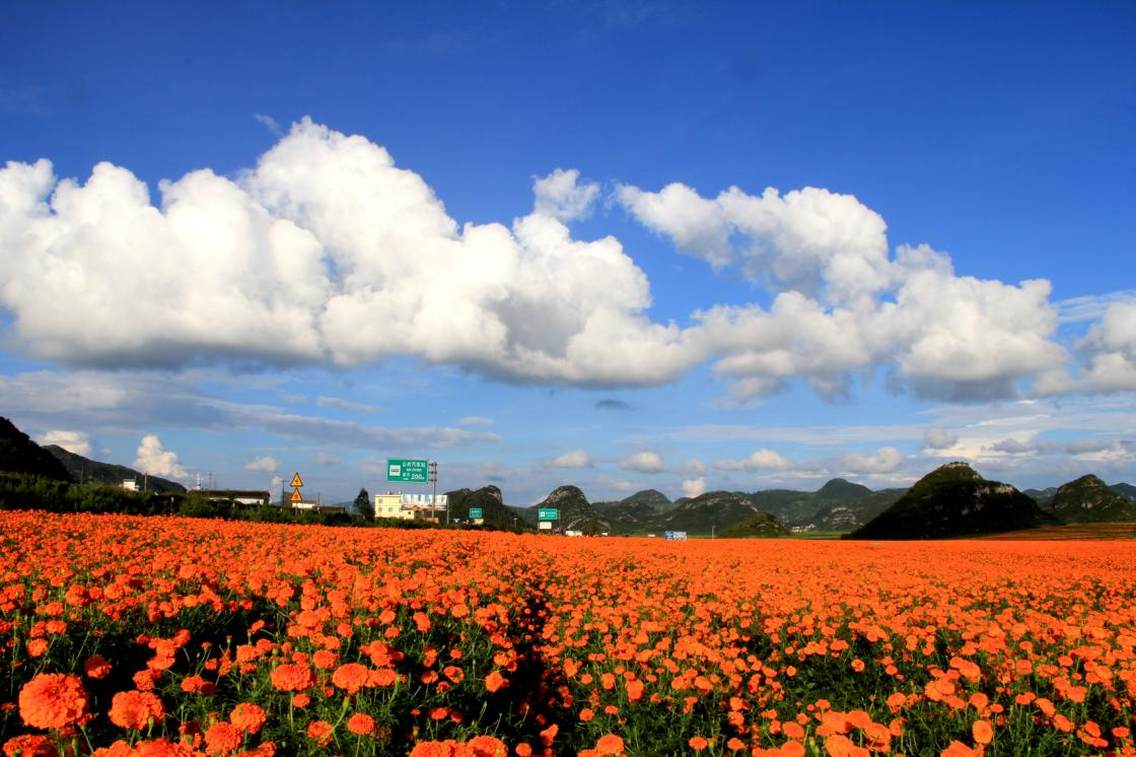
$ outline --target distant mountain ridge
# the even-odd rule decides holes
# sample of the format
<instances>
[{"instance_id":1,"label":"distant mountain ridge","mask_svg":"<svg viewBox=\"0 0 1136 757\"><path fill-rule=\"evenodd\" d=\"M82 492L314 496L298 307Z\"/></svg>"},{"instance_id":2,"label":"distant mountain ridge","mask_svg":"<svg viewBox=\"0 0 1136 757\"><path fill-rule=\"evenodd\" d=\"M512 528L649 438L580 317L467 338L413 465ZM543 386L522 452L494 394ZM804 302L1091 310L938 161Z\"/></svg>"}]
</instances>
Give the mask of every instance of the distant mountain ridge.
<instances>
[{"instance_id":1,"label":"distant mountain ridge","mask_svg":"<svg viewBox=\"0 0 1136 757\"><path fill-rule=\"evenodd\" d=\"M760 513L775 517L759 509L746 495L727 491L711 491L685 501L659 518L658 525L661 530L677 530L699 535L708 535L722 531L749 519Z\"/></svg>"},{"instance_id":2,"label":"distant mountain ridge","mask_svg":"<svg viewBox=\"0 0 1136 757\"><path fill-rule=\"evenodd\" d=\"M529 520L537 520L541 508L555 508L558 512L558 520L553 526L564 531L580 531L587 534L609 533L612 529L612 522L598 513L588 500L580 488L574 485L564 485L555 489L541 502L528 508Z\"/></svg>"},{"instance_id":3,"label":"distant mountain ridge","mask_svg":"<svg viewBox=\"0 0 1136 757\"><path fill-rule=\"evenodd\" d=\"M795 531L852 532L855 538L939 538L1025 529L1062 522L1136 522L1136 486L1122 482L1109 485L1091 474L1057 487L1020 492L1011 485L984 479L965 463L951 463L934 470L909 489L873 489L836 477L813 492L779 489L752 492L714 491L673 501L656 489L643 489L620 500L591 503L577 485L558 486L540 503L527 508L506 505L500 488L490 485L476 490L460 489L449 492L451 516L466 521L470 507L481 507L486 526L509 529L521 523L536 526L539 507L556 507L560 512L558 528L588 533L651 534L667 530L686 531L691 534L778 535L784 527ZM39 446L6 418L0 418L0 471L61 481L120 485L123 479L144 480L142 473L126 466L99 462L54 445ZM145 482L154 493L184 493L182 484L152 475Z\"/></svg>"},{"instance_id":4,"label":"distant mountain ridge","mask_svg":"<svg viewBox=\"0 0 1136 757\"><path fill-rule=\"evenodd\" d=\"M759 512L722 531L720 535L724 538L764 538L785 536L790 533L775 516L764 512Z\"/></svg>"},{"instance_id":5,"label":"distant mountain ridge","mask_svg":"<svg viewBox=\"0 0 1136 757\"><path fill-rule=\"evenodd\" d=\"M475 490L464 488L447 492L450 515L452 519L469 520L469 508L481 508L484 524L491 528L513 528L517 517L511 509L504 504L502 490L494 485L487 485Z\"/></svg>"},{"instance_id":6,"label":"distant mountain ridge","mask_svg":"<svg viewBox=\"0 0 1136 757\"><path fill-rule=\"evenodd\" d=\"M18 429L9 419L0 417L0 471L36 476L68 482L74 480L62 463L48 451L38 445L27 435Z\"/></svg>"},{"instance_id":7,"label":"distant mountain ridge","mask_svg":"<svg viewBox=\"0 0 1136 757\"><path fill-rule=\"evenodd\" d=\"M821 531L850 531L866 523L896 501L907 490L901 489L890 489L877 492L865 486L835 477L815 492L807 492L779 489L760 491L747 495L759 509L775 515L788 526Z\"/></svg>"},{"instance_id":8,"label":"distant mountain ridge","mask_svg":"<svg viewBox=\"0 0 1136 757\"><path fill-rule=\"evenodd\" d=\"M1109 486L1110 489L1116 493L1131 500L1136 500L1136 486L1126 483L1118 483Z\"/></svg>"},{"instance_id":9,"label":"distant mountain ridge","mask_svg":"<svg viewBox=\"0 0 1136 757\"><path fill-rule=\"evenodd\" d=\"M1087 475L1060 486L1048 503L1053 512L1067 523L1104 522L1112 522L1136 520L1136 502L1118 493L1095 475Z\"/></svg>"},{"instance_id":10,"label":"distant mountain ridge","mask_svg":"<svg viewBox=\"0 0 1136 757\"><path fill-rule=\"evenodd\" d=\"M780 489L753 492L721 491L708 492L693 498L685 497L672 501L656 489L641 490L621 500L593 502L588 506L599 528L614 534L652 534L668 530L685 531L695 535L708 535L731 528L759 513L768 513L778 522L778 528L846 532L861 526L897 500L907 490L897 489L874 491L862 485L836 477L814 492ZM551 505L546 502L526 510L525 517L534 524L536 508Z\"/></svg>"},{"instance_id":11,"label":"distant mountain ridge","mask_svg":"<svg viewBox=\"0 0 1136 757\"><path fill-rule=\"evenodd\" d=\"M141 472L125 466L97 461L69 451L56 445L47 445L42 448L60 462L75 481L83 483L100 483L119 487L125 479L134 479L140 491L144 486L149 491L160 493L184 493L187 488L180 483L156 476L146 476Z\"/></svg>"},{"instance_id":12,"label":"distant mountain ridge","mask_svg":"<svg viewBox=\"0 0 1136 757\"><path fill-rule=\"evenodd\" d=\"M848 537L855 539L931 539L959 537L1018 530L1059 523L1059 519L1043 509L1033 500L1009 484L984 479L966 463L955 462L943 465L925 476L892 505Z\"/></svg>"}]
</instances>

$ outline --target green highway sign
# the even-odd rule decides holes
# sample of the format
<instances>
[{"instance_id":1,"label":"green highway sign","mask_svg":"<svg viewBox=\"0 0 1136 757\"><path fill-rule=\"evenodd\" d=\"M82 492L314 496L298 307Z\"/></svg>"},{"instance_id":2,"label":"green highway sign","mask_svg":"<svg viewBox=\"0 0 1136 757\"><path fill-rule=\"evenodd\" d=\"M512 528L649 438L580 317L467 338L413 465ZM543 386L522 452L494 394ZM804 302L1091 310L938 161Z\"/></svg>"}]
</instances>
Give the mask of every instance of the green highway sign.
<instances>
[{"instance_id":1,"label":"green highway sign","mask_svg":"<svg viewBox=\"0 0 1136 757\"><path fill-rule=\"evenodd\" d=\"M428 461L413 459L388 459L386 480L391 482L428 483Z\"/></svg>"},{"instance_id":2,"label":"green highway sign","mask_svg":"<svg viewBox=\"0 0 1136 757\"><path fill-rule=\"evenodd\" d=\"M559 519L559 511L555 508L538 508L538 519L544 521L551 521Z\"/></svg>"},{"instance_id":3,"label":"green highway sign","mask_svg":"<svg viewBox=\"0 0 1136 757\"><path fill-rule=\"evenodd\" d=\"M471 520L476 519L483 519L483 508L474 508L470 507L468 512L468 516Z\"/></svg>"}]
</instances>

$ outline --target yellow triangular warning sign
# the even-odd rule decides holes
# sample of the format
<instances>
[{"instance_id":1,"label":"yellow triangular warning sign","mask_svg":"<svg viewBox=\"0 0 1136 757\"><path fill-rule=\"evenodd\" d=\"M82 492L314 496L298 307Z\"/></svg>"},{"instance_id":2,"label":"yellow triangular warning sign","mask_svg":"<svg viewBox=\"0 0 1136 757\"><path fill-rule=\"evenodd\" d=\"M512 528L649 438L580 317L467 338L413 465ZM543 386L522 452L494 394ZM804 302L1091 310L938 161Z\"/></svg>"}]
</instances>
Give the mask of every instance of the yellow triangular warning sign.
<instances>
[{"instance_id":1,"label":"yellow triangular warning sign","mask_svg":"<svg viewBox=\"0 0 1136 757\"><path fill-rule=\"evenodd\" d=\"M294 475L289 485L294 488L298 488L304 486L301 476L297 471Z\"/></svg>"},{"instance_id":2,"label":"yellow triangular warning sign","mask_svg":"<svg viewBox=\"0 0 1136 757\"><path fill-rule=\"evenodd\" d=\"M290 502L300 502L302 498L299 489L295 489L290 497Z\"/></svg>"}]
</instances>

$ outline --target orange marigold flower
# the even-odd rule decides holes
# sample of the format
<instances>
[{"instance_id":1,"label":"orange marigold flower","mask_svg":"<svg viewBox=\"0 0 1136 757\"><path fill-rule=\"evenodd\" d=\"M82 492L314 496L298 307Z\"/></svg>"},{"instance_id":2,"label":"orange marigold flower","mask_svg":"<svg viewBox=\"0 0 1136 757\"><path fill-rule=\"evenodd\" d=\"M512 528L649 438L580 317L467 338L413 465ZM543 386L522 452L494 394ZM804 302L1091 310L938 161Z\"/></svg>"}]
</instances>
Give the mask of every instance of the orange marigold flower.
<instances>
[{"instance_id":1,"label":"orange marigold flower","mask_svg":"<svg viewBox=\"0 0 1136 757\"><path fill-rule=\"evenodd\" d=\"M318 744L323 746L330 742L334 730L332 725L322 720L316 720L309 724L307 730L307 736Z\"/></svg>"},{"instance_id":2,"label":"orange marigold flower","mask_svg":"<svg viewBox=\"0 0 1136 757\"><path fill-rule=\"evenodd\" d=\"M601 737L596 743L595 750L599 755L619 755L623 753L624 747L624 742L622 738L617 735L608 733Z\"/></svg>"},{"instance_id":3,"label":"orange marigold flower","mask_svg":"<svg viewBox=\"0 0 1136 757\"><path fill-rule=\"evenodd\" d=\"M369 715L362 713L356 713L349 718L347 722L347 728L350 733L357 735L369 735L373 733L376 725L374 719Z\"/></svg>"},{"instance_id":4,"label":"orange marigold flower","mask_svg":"<svg viewBox=\"0 0 1136 757\"><path fill-rule=\"evenodd\" d=\"M973 723L971 730L974 741L978 744L985 745L991 743L994 733L993 728L990 722L986 720L978 720Z\"/></svg>"},{"instance_id":5,"label":"orange marigold flower","mask_svg":"<svg viewBox=\"0 0 1136 757\"><path fill-rule=\"evenodd\" d=\"M204 738L207 752L216 755L228 755L240 748L243 743L243 735L240 729L230 723L224 722L214 723L206 732Z\"/></svg>"},{"instance_id":6,"label":"orange marigold flower","mask_svg":"<svg viewBox=\"0 0 1136 757\"><path fill-rule=\"evenodd\" d=\"M112 723L122 728L140 730L147 727L151 721L159 721L165 716L164 707L160 698L151 692L133 691L128 691L115 694L112 700L109 716Z\"/></svg>"},{"instance_id":7,"label":"orange marigold flower","mask_svg":"<svg viewBox=\"0 0 1136 757\"><path fill-rule=\"evenodd\" d=\"M316 668L323 670L329 669L334 666L338 659L338 654L325 649L322 649L315 652L312 657L312 661Z\"/></svg>"},{"instance_id":8,"label":"orange marigold flower","mask_svg":"<svg viewBox=\"0 0 1136 757\"><path fill-rule=\"evenodd\" d=\"M331 679L333 684L337 687L344 690L349 694L353 694L367 685L370 673L367 667L358 663L348 663L338 667L332 675Z\"/></svg>"},{"instance_id":9,"label":"orange marigold flower","mask_svg":"<svg viewBox=\"0 0 1136 757\"><path fill-rule=\"evenodd\" d=\"M558 734L559 730L559 725L554 723L539 732L540 737L543 745L547 747L551 746L555 738Z\"/></svg>"},{"instance_id":10,"label":"orange marigold flower","mask_svg":"<svg viewBox=\"0 0 1136 757\"><path fill-rule=\"evenodd\" d=\"M788 721L782 724L782 733L791 739L798 740L804 738L805 732L801 725L792 721Z\"/></svg>"},{"instance_id":11,"label":"orange marigold flower","mask_svg":"<svg viewBox=\"0 0 1136 757\"><path fill-rule=\"evenodd\" d=\"M453 742L429 741L417 742L409 757L452 757L455 753Z\"/></svg>"},{"instance_id":12,"label":"orange marigold flower","mask_svg":"<svg viewBox=\"0 0 1136 757\"><path fill-rule=\"evenodd\" d=\"M286 663L278 666L272 671L270 678L275 689L282 691L302 691L311 687L315 682L310 668L305 665Z\"/></svg>"},{"instance_id":13,"label":"orange marigold flower","mask_svg":"<svg viewBox=\"0 0 1136 757\"><path fill-rule=\"evenodd\" d=\"M160 671L146 669L137 672L132 676L132 680L136 688L140 691L151 691L154 687L161 674Z\"/></svg>"},{"instance_id":14,"label":"orange marigold flower","mask_svg":"<svg viewBox=\"0 0 1136 757\"><path fill-rule=\"evenodd\" d=\"M688 746L693 750L697 752L703 751L710 745L706 738L699 736L693 736L688 741Z\"/></svg>"},{"instance_id":15,"label":"orange marigold flower","mask_svg":"<svg viewBox=\"0 0 1136 757\"><path fill-rule=\"evenodd\" d=\"M508 757L508 749L505 743L495 737L487 735L479 735L468 741L465 746L471 751L474 757Z\"/></svg>"},{"instance_id":16,"label":"orange marigold flower","mask_svg":"<svg viewBox=\"0 0 1136 757\"><path fill-rule=\"evenodd\" d=\"M868 751L861 747L856 746L849 738L841 734L833 734L825 737L825 753L830 757L853 757L860 754L867 755Z\"/></svg>"},{"instance_id":17,"label":"orange marigold flower","mask_svg":"<svg viewBox=\"0 0 1136 757\"><path fill-rule=\"evenodd\" d=\"M96 748L91 757L131 757L133 751L129 743L120 739L115 741L108 747Z\"/></svg>"},{"instance_id":18,"label":"orange marigold flower","mask_svg":"<svg viewBox=\"0 0 1136 757\"><path fill-rule=\"evenodd\" d=\"M87 694L78 676L63 674L51 674L41 673L32 678L21 688L18 699L20 715L26 724L36 728L60 730L85 721L87 715L88 699Z\"/></svg>"},{"instance_id":19,"label":"orange marigold flower","mask_svg":"<svg viewBox=\"0 0 1136 757\"><path fill-rule=\"evenodd\" d=\"M940 757L976 757L979 752L956 740L950 743L947 748L941 751Z\"/></svg>"},{"instance_id":20,"label":"orange marigold flower","mask_svg":"<svg viewBox=\"0 0 1136 757\"><path fill-rule=\"evenodd\" d=\"M3 752L6 757L58 757L58 752L51 740L45 736L28 734L11 738L3 744Z\"/></svg>"},{"instance_id":21,"label":"orange marigold flower","mask_svg":"<svg viewBox=\"0 0 1136 757\"><path fill-rule=\"evenodd\" d=\"M266 712L262 707L254 703L244 702L236 705L229 715L230 722L242 732L251 735L257 734L266 722Z\"/></svg>"},{"instance_id":22,"label":"orange marigold flower","mask_svg":"<svg viewBox=\"0 0 1136 757\"><path fill-rule=\"evenodd\" d=\"M507 680L501 675L499 671L495 670L485 677L484 682L487 691L494 693L503 687L507 684Z\"/></svg>"},{"instance_id":23,"label":"orange marigold flower","mask_svg":"<svg viewBox=\"0 0 1136 757\"><path fill-rule=\"evenodd\" d=\"M1064 715L1060 713L1054 715L1052 719L1053 726L1058 730L1067 733L1072 731L1074 727L1073 723Z\"/></svg>"},{"instance_id":24,"label":"orange marigold flower","mask_svg":"<svg viewBox=\"0 0 1136 757\"><path fill-rule=\"evenodd\" d=\"M382 668L370 672L368 681L369 685L380 687L387 687L393 685L397 679L397 675L393 669L389 668Z\"/></svg>"},{"instance_id":25,"label":"orange marigold flower","mask_svg":"<svg viewBox=\"0 0 1136 757\"><path fill-rule=\"evenodd\" d=\"M139 742L130 754L131 757L196 757L199 753L184 745L171 742L163 738L155 740Z\"/></svg>"},{"instance_id":26,"label":"orange marigold flower","mask_svg":"<svg viewBox=\"0 0 1136 757\"><path fill-rule=\"evenodd\" d=\"M94 654L84 662L84 672L89 678L96 679L101 679L106 677L111 671L111 666L105 658L98 654Z\"/></svg>"}]
</instances>

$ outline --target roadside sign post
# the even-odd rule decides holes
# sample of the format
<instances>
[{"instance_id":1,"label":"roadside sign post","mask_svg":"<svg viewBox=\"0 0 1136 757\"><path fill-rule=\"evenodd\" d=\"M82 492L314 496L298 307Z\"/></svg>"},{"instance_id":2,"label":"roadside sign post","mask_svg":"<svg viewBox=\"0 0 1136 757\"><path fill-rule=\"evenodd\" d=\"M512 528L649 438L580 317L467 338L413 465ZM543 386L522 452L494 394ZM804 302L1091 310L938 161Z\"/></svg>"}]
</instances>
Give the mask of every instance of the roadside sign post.
<instances>
[{"instance_id":1,"label":"roadside sign post","mask_svg":"<svg viewBox=\"0 0 1136 757\"><path fill-rule=\"evenodd\" d=\"M298 471L297 471L292 478L289 485L294 489L290 497L290 504L293 508L302 501L301 489L304 485L302 478Z\"/></svg>"},{"instance_id":2,"label":"roadside sign post","mask_svg":"<svg viewBox=\"0 0 1136 757\"><path fill-rule=\"evenodd\" d=\"M553 521L559 521L559 510L556 508L538 508L538 530L553 530Z\"/></svg>"},{"instance_id":3,"label":"roadside sign post","mask_svg":"<svg viewBox=\"0 0 1136 757\"><path fill-rule=\"evenodd\" d=\"M469 520L473 521L482 520L484 516L483 515L483 508L474 508L472 507L468 509L468 516Z\"/></svg>"},{"instance_id":4,"label":"roadside sign post","mask_svg":"<svg viewBox=\"0 0 1136 757\"><path fill-rule=\"evenodd\" d=\"M436 461L428 461L428 476L432 486L431 508L433 509L436 503L436 497L438 465ZM446 521L447 527L450 523L450 513L449 504L447 498L446 511Z\"/></svg>"},{"instance_id":5,"label":"roadside sign post","mask_svg":"<svg viewBox=\"0 0 1136 757\"><path fill-rule=\"evenodd\" d=\"M416 483L428 483L429 461L417 459L388 459L386 481L391 482Z\"/></svg>"},{"instance_id":6,"label":"roadside sign post","mask_svg":"<svg viewBox=\"0 0 1136 757\"><path fill-rule=\"evenodd\" d=\"M438 465L437 461L422 459L408 459L392 458L387 460L386 480L390 482L413 483L432 483L432 491L430 505L431 518L435 512L434 508L437 503L437 485ZM450 523L450 514L448 500L446 506L446 524Z\"/></svg>"}]
</instances>

